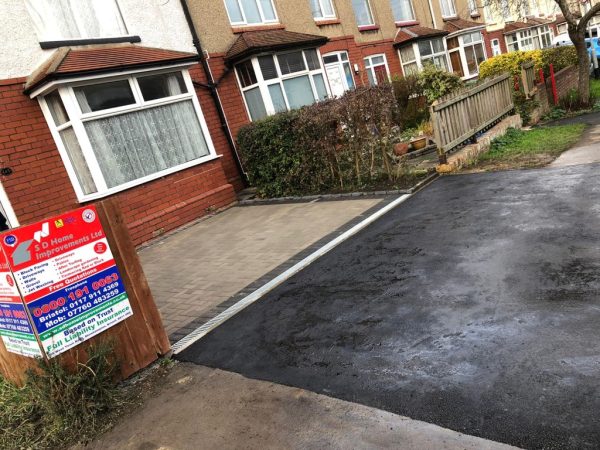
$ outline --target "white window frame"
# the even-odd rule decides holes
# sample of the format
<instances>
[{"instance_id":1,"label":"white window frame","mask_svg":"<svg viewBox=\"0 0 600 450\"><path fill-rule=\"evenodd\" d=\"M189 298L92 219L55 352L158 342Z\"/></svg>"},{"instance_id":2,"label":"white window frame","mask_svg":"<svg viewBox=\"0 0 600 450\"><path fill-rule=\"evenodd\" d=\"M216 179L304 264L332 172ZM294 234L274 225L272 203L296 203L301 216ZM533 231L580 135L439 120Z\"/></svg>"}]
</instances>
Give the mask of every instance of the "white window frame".
<instances>
[{"instance_id":1,"label":"white window frame","mask_svg":"<svg viewBox=\"0 0 600 450\"><path fill-rule=\"evenodd\" d=\"M539 34L534 32L533 28L529 28L520 30L510 34L505 37L505 41L509 52L516 51L527 51L534 50L540 48L540 43ZM515 36L518 48L515 50L513 47L516 42L509 42L509 36ZM530 41L526 46L522 43Z\"/></svg>"},{"instance_id":2,"label":"white window frame","mask_svg":"<svg viewBox=\"0 0 600 450\"><path fill-rule=\"evenodd\" d=\"M359 29L361 28L368 27L376 25L375 18L373 12L373 11L370 0L363 0L366 4L368 9L371 21L370 23L360 24L358 22L358 17L356 13L356 11L353 6L353 10L355 17L356 22Z\"/></svg>"},{"instance_id":3,"label":"white window frame","mask_svg":"<svg viewBox=\"0 0 600 450\"><path fill-rule=\"evenodd\" d=\"M472 16L472 17L480 15L479 11L478 10L477 0L468 0L468 5L470 16Z\"/></svg>"},{"instance_id":4,"label":"white window frame","mask_svg":"<svg viewBox=\"0 0 600 450\"><path fill-rule=\"evenodd\" d=\"M446 41L443 37L436 37L429 39L423 39L406 45L411 45L413 49L415 60L403 61L399 47L398 52L398 56L401 62L402 67L404 72L405 66L416 62L419 72L423 70L423 59L434 59L435 57L444 56L446 63L446 70L448 71L451 66L450 62L447 48ZM428 55L422 56L419 47L419 42L428 42L433 52L433 48L432 41L440 39L442 41L443 51L442 51Z\"/></svg>"},{"instance_id":5,"label":"white window frame","mask_svg":"<svg viewBox=\"0 0 600 450\"><path fill-rule=\"evenodd\" d=\"M552 47L552 44L554 35L552 31L548 25L544 25L538 28L539 49L540 48L541 49ZM543 40L543 36L547 36L549 44L550 45L544 46Z\"/></svg>"},{"instance_id":6,"label":"white window frame","mask_svg":"<svg viewBox=\"0 0 600 450\"><path fill-rule=\"evenodd\" d=\"M39 36L40 42L57 42L66 41L70 42L85 41L100 39L123 38L132 38L133 34L129 32L129 30L122 13L120 5L118 0L112 0L114 3L120 19L120 24L123 28L123 33L117 35L107 36L93 36L78 38L73 38L57 36L50 36L46 35L42 36ZM34 17L33 19L34 23L38 24ZM30 11L30 16L34 12ZM29 7L26 8L29 10Z\"/></svg>"},{"instance_id":7,"label":"white window frame","mask_svg":"<svg viewBox=\"0 0 600 450\"><path fill-rule=\"evenodd\" d=\"M466 56L466 49L469 47L473 47L480 44L483 50L484 60L487 59L487 52L485 46L485 42L481 31L474 31L469 33L458 36L459 43L459 47L456 49L448 50L448 53L459 51L462 66L464 75L462 78L465 79L469 79L478 76L479 72L479 63L477 66L477 71L473 73L469 72L468 64ZM465 36L474 34L479 32L480 39L476 41L472 41L468 43L465 43L464 38Z\"/></svg>"},{"instance_id":8,"label":"white window frame","mask_svg":"<svg viewBox=\"0 0 600 450\"><path fill-rule=\"evenodd\" d=\"M77 197L80 203L106 197L151 181L221 157L217 154L190 75L188 70L190 64L169 66L159 69L148 69L90 77L82 77L67 81L51 83L32 93L31 98L37 97ZM191 100L201 127L209 153L205 156L114 187L108 188L84 126L84 122L88 121L185 101ZM82 113L74 93L74 87L97 84L128 79L136 104L87 113ZM135 77L181 72L187 89L187 93L149 101L145 101ZM68 127L73 128L97 190L95 193L85 194L77 176L76 170L69 156L59 132ZM43 95L57 89L69 117L69 121L57 127Z\"/></svg>"},{"instance_id":9,"label":"white window frame","mask_svg":"<svg viewBox=\"0 0 600 450\"><path fill-rule=\"evenodd\" d=\"M399 20L395 17L394 18L396 24L401 24L414 22L416 21L416 17L414 8L412 0L406 0L409 4L411 12L411 18L403 18ZM395 1L400 1L398 0L390 0L390 4L391 3ZM392 12L393 10L393 4L392 6Z\"/></svg>"},{"instance_id":10,"label":"white window frame","mask_svg":"<svg viewBox=\"0 0 600 450\"><path fill-rule=\"evenodd\" d=\"M375 71L375 67L379 67L383 65L386 70L388 81L391 81L391 76L387 59L386 54L382 53L383 54L375 54L364 57L365 71L367 72L371 72L374 82L375 80L375 85L378 85ZM373 64L372 60L377 57L383 57L383 64Z\"/></svg>"},{"instance_id":11,"label":"white window frame","mask_svg":"<svg viewBox=\"0 0 600 450\"><path fill-rule=\"evenodd\" d=\"M495 38L496 39L492 39L490 44L491 46L493 56L497 56L503 53L502 52L502 51L499 39ZM497 48L497 52L496 54L496 50Z\"/></svg>"},{"instance_id":12,"label":"white window frame","mask_svg":"<svg viewBox=\"0 0 600 450\"><path fill-rule=\"evenodd\" d=\"M316 22L336 19L337 17L335 7L333 0L315 0L319 2L319 4L321 11L325 11L324 4L327 3L329 4L331 8L332 14L326 15L324 14L320 17L315 17L313 13L313 17Z\"/></svg>"},{"instance_id":13,"label":"white window frame","mask_svg":"<svg viewBox=\"0 0 600 450\"><path fill-rule=\"evenodd\" d=\"M457 14L456 5L454 0L440 0L440 6L441 14L443 18L453 18L457 16ZM449 11L444 12L444 4L448 5ZM450 14L445 14L448 13Z\"/></svg>"},{"instance_id":14,"label":"white window frame","mask_svg":"<svg viewBox=\"0 0 600 450\"><path fill-rule=\"evenodd\" d=\"M232 21L226 2L223 0L230 24L233 26L259 26L265 24L274 24L279 23L279 19L276 7L273 0L269 0L274 11L275 19L271 20L266 20L264 12L262 6L259 1L255 0L261 18L261 22L253 23L248 23L247 20L246 13L243 8L240 0L236 0L237 2L243 18L243 21L237 22Z\"/></svg>"},{"instance_id":15,"label":"white window frame","mask_svg":"<svg viewBox=\"0 0 600 450\"><path fill-rule=\"evenodd\" d=\"M234 70L240 91L241 91L248 116L252 121L252 115L244 94L248 91L257 88L258 86L266 111L268 117L277 113L269 92L269 86L279 84L283 95L287 111L291 110L289 101L284 86L283 81L301 77L308 76L313 94L314 103L320 101L313 76L318 74L322 75L328 98L332 96L324 67L321 55L319 50L315 48L304 48L288 51L256 55L249 59L253 67L257 82L254 84L243 87L237 70ZM283 75L280 68L278 56L290 53L294 53L299 51L302 52L305 66L305 70ZM277 73L277 77L267 80L264 79L260 66L258 58L266 55L272 56L275 61L275 66ZM310 70L305 52L307 50L316 50L320 69Z\"/></svg>"}]
</instances>

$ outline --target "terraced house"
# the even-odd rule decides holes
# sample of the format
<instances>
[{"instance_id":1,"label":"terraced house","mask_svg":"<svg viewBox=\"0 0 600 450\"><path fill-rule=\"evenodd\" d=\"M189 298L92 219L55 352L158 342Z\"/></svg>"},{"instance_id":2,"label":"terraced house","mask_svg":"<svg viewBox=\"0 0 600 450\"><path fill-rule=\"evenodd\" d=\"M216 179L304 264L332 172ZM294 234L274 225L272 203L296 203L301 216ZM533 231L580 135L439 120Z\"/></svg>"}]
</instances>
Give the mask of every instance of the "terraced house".
<instances>
[{"instance_id":1,"label":"terraced house","mask_svg":"<svg viewBox=\"0 0 600 450\"><path fill-rule=\"evenodd\" d=\"M178 1L114 0L3 0L0 4L0 36L4 45L0 58L0 208L10 227L28 223L93 201L110 197L118 201L135 242L141 243L235 201L235 190L243 186L229 136L222 126L217 104L206 89L197 86L207 85L208 78L201 66L183 10Z\"/></svg>"},{"instance_id":2,"label":"terraced house","mask_svg":"<svg viewBox=\"0 0 600 450\"><path fill-rule=\"evenodd\" d=\"M465 79L477 77L479 64L487 57L482 5L475 0L188 0L189 8L205 57L216 82L228 121L234 136L242 125L275 113L309 104L329 96L337 96L354 87L380 83L393 77L420 71L427 62L458 74Z\"/></svg>"}]
</instances>

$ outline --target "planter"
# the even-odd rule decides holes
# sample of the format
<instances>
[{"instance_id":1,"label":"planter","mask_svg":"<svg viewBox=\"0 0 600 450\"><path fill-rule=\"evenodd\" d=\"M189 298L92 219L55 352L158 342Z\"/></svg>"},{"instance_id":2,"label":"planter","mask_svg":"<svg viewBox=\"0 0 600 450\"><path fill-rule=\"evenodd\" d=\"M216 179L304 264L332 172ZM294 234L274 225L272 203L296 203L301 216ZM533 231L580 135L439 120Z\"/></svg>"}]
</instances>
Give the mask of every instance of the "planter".
<instances>
[{"instance_id":1,"label":"planter","mask_svg":"<svg viewBox=\"0 0 600 450\"><path fill-rule=\"evenodd\" d=\"M409 150L410 144L405 142L401 142L394 145L394 154L397 156L401 156L406 154Z\"/></svg>"},{"instance_id":2,"label":"planter","mask_svg":"<svg viewBox=\"0 0 600 450\"><path fill-rule=\"evenodd\" d=\"M411 141L412 149L415 150L420 150L426 147L427 145L427 137L423 136L423 137L418 138Z\"/></svg>"}]
</instances>

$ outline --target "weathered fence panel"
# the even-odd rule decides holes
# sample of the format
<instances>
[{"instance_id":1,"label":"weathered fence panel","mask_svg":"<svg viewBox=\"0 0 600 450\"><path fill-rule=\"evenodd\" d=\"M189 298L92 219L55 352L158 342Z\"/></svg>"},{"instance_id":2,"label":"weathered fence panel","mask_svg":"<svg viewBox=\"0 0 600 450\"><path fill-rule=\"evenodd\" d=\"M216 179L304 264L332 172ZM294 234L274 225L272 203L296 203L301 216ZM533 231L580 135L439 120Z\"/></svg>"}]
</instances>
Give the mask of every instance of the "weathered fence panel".
<instances>
[{"instance_id":1,"label":"weathered fence panel","mask_svg":"<svg viewBox=\"0 0 600 450\"><path fill-rule=\"evenodd\" d=\"M447 152L472 138L478 133L514 109L512 79L509 73L486 81L471 88L457 93L434 102L431 108L431 116L435 134L435 138L441 163L445 163Z\"/></svg>"},{"instance_id":2,"label":"weathered fence panel","mask_svg":"<svg viewBox=\"0 0 600 450\"><path fill-rule=\"evenodd\" d=\"M521 82L523 87L523 91L527 98L529 98L536 92L535 75L534 62L532 61L521 64Z\"/></svg>"}]
</instances>

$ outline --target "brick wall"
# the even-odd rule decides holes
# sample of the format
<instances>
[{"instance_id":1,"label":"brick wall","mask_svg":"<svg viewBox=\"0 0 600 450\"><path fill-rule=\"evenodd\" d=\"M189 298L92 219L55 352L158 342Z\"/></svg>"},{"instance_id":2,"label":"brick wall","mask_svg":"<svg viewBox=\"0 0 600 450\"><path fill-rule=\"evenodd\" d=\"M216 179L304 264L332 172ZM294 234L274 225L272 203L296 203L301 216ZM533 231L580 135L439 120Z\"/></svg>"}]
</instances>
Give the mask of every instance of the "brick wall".
<instances>
[{"instance_id":1,"label":"brick wall","mask_svg":"<svg viewBox=\"0 0 600 450\"><path fill-rule=\"evenodd\" d=\"M548 78L545 85L538 85L538 90L533 99L538 102L539 105L532 114L531 122L536 123L547 113L554 107L554 102L552 90L551 80ZM572 66L559 71L555 75L558 97L559 99L565 96L570 90L578 88L578 66Z\"/></svg>"},{"instance_id":2,"label":"brick wall","mask_svg":"<svg viewBox=\"0 0 600 450\"><path fill-rule=\"evenodd\" d=\"M21 226L80 206L61 158L37 100L32 100L22 94L24 79L0 80L0 166L13 169L12 175L1 177L1 181ZM224 134L220 126L216 110L208 92L199 90L198 95L217 153L223 157L118 193L113 196L119 203L135 244L141 244L163 233L177 228L204 215L210 210L222 208L232 204L236 200L234 186L240 188L241 180ZM201 70L197 67L191 71L194 79L204 82Z\"/></svg>"},{"instance_id":3,"label":"brick wall","mask_svg":"<svg viewBox=\"0 0 600 450\"><path fill-rule=\"evenodd\" d=\"M482 33L484 38L484 42L486 47L486 53L489 59L493 56L491 41L495 39L499 40L501 52L503 54L508 52L506 44L505 37L502 30L492 31L493 32L483 31Z\"/></svg>"}]
</instances>

